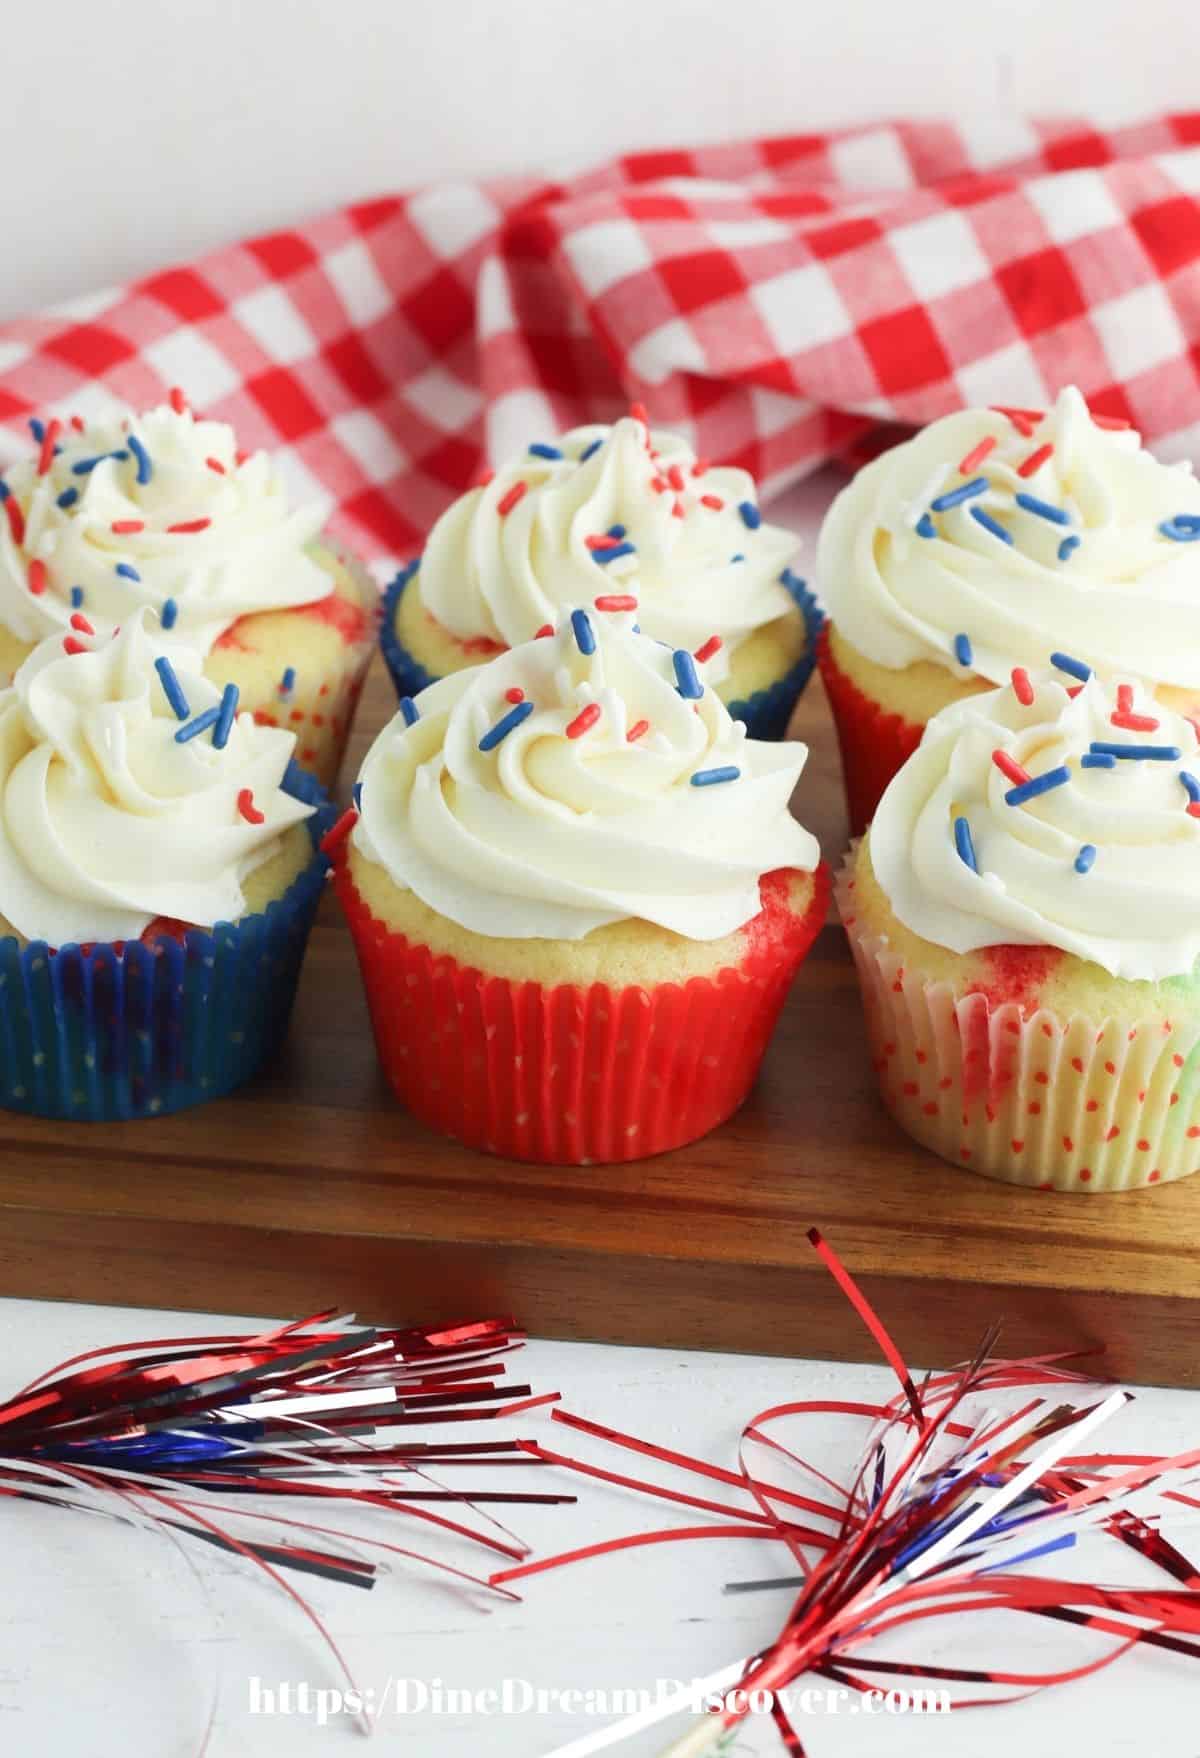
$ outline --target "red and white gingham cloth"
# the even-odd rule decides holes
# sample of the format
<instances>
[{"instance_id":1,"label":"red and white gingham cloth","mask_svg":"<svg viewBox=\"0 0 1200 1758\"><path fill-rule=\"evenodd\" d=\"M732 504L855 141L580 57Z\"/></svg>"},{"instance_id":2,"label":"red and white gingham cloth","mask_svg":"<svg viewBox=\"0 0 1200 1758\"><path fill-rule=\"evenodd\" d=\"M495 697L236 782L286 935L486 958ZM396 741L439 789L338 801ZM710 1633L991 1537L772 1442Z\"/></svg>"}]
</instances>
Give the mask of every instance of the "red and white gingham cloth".
<instances>
[{"instance_id":1,"label":"red and white gingham cloth","mask_svg":"<svg viewBox=\"0 0 1200 1758\"><path fill-rule=\"evenodd\" d=\"M340 534L370 555L408 553L485 461L584 420L608 420L639 399L659 423L685 431L703 456L751 469L769 493L850 447L878 423L918 424L964 405L996 402L1040 408L1064 382L1078 383L1097 412L1129 418L1168 458L1200 449L1200 112L1109 130L1073 123L900 124L631 156L565 181L458 184L367 202L0 328L0 427L18 432L31 414L97 414L118 402L145 407L178 383L198 409L234 423L244 445L279 449L295 488L333 497Z\"/></svg>"}]
</instances>

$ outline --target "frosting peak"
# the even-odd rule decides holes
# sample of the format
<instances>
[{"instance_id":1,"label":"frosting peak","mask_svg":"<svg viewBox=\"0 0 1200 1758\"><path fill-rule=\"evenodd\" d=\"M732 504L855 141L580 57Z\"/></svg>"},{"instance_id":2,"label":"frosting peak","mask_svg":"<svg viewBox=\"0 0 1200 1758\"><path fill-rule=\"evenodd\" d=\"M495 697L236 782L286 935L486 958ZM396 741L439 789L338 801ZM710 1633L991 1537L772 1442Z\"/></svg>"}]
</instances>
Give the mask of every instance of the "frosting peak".
<instances>
[{"instance_id":1,"label":"frosting peak","mask_svg":"<svg viewBox=\"0 0 1200 1758\"><path fill-rule=\"evenodd\" d=\"M60 945L136 938L159 916L206 928L246 913L242 879L274 852L282 833L311 814L312 809L280 790L295 741L292 734L256 724L250 714L232 715L226 728L215 723L222 693L202 676L199 656L151 638L144 610L93 650L74 640L68 654L56 638L41 644L21 667L11 688L0 693L0 913L24 938ZM177 734L196 720L206 723L182 743ZM173 710L167 689L178 692Z\"/></svg>"},{"instance_id":2,"label":"frosting peak","mask_svg":"<svg viewBox=\"0 0 1200 1758\"><path fill-rule=\"evenodd\" d=\"M0 487L6 518L0 518L0 621L22 641L33 642L66 630L73 610L81 608L98 631L110 631L145 605L156 611L176 638L205 655L224 631L243 614L316 602L333 591L332 579L305 552L324 522L320 506L290 511L283 482L266 453L241 454L230 426L194 416L181 401L137 416L98 422L85 427L35 424L42 452L9 468Z\"/></svg>"},{"instance_id":3,"label":"frosting peak","mask_svg":"<svg viewBox=\"0 0 1200 1758\"><path fill-rule=\"evenodd\" d=\"M1048 945L1091 961L1122 978L1157 980L1190 972L1200 952L1200 737L1193 722L1145 696L1131 679L1108 686L1094 676L1077 688L1074 680L1087 669L1070 659L1059 678L1015 679L1013 688L971 696L931 719L920 746L889 785L870 828L870 850L876 874L899 919L923 938L961 954L994 944Z\"/></svg>"},{"instance_id":4,"label":"frosting peak","mask_svg":"<svg viewBox=\"0 0 1200 1758\"><path fill-rule=\"evenodd\" d=\"M817 561L821 593L846 641L874 663L896 670L922 660L1002 684L1014 664L1043 667L1066 629L1085 660L1110 673L1134 674L1157 684L1200 687L1200 551L1190 547L1200 532L1200 487L1187 465L1164 466L1142 448L1134 430L1090 415L1081 393L1068 387L1048 412L977 410L948 415L867 465L833 502L820 536Z\"/></svg>"},{"instance_id":5,"label":"frosting peak","mask_svg":"<svg viewBox=\"0 0 1200 1758\"><path fill-rule=\"evenodd\" d=\"M453 674L422 693L379 736L364 764L356 844L400 885L461 926L490 936L579 939L601 925L637 917L697 940L720 939L760 911L759 879L774 868L815 868L820 855L814 839L789 816L788 800L808 754L804 745L754 742L730 716L688 651L669 649L635 630L631 614L573 611L554 634L519 646L483 666Z\"/></svg>"},{"instance_id":6,"label":"frosting peak","mask_svg":"<svg viewBox=\"0 0 1200 1758\"><path fill-rule=\"evenodd\" d=\"M677 435L650 429L641 418L627 417L610 426L578 427L551 444L536 444L501 468L487 484L464 495L443 514L431 534L421 562L420 589L424 606L442 626L464 640L484 637L510 647L523 643L572 604L592 605L598 596L623 592L637 596L643 628L674 646L696 648L715 633L731 651L755 629L787 613L794 605L779 576L797 547L790 533L761 521L753 478L741 469L707 466ZM712 681L720 683L728 673L727 651L715 660Z\"/></svg>"}]
</instances>

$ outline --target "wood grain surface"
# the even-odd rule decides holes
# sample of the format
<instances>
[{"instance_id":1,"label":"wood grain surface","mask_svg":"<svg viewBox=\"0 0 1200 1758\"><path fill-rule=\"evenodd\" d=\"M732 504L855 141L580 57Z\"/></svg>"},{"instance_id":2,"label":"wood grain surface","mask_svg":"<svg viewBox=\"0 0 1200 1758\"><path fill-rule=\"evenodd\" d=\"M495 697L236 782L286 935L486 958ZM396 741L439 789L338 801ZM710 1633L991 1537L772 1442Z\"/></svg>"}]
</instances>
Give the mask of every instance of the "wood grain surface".
<instances>
[{"instance_id":1,"label":"wood grain surface","mask_svg":"<svg viewBox=\"0 0 1200 1758\"><path fill-rule=\"evenodd\" d=\"M1101 1367L1115 1376L1180 1385L1200 1385L1200 1180L1107 1198L1027 1192L959 1172L911 1144L879 1107L867 1058L852 967L840 929L825 928L792 993L754 1094L737 1117L704 1141L659 1159L618 1167L530 1167L478 1155L433 1136L398 1107L379 1077L349 938L329 897L312 940L290 1039L278 1062L238 1095L174 1117L128 1124L70 1125L0 1113L0 1294L289 1315L338 1305L369 1320L424 1321L510 1310L540 1335L862 1359L872 1348L806 1241L817 1223L858 1276L911 1360L940 1366L969 1354L988 1323L1001 1318L1006 1352L1108 1345ZM811 683L794 726L813 745L797 808L834 858L846 837L836 751L819 679ZM392 710L391 688L378 665L369 682L345 775L351 778L368 740Z\"/></svg>"}]
</instances>

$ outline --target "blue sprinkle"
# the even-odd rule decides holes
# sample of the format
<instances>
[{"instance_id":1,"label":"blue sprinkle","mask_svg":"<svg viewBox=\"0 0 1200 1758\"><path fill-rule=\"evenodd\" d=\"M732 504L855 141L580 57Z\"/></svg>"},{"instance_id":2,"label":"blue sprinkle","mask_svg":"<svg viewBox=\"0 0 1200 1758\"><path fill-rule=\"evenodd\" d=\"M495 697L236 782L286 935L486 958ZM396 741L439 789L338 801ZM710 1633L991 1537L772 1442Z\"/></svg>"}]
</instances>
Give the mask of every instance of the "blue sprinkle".
<instances>
[{"instance_id":1,"label":"blue sprinkle","mask_svg":"<svg viewBox=\"0 0 1200 1758\"><path fill-rule=\"evenodd\" d=\"M65 510L73 505L79 498L78 490L74 487L69 487L57 497L56 503L58 507Z\"/></svg>"},{"instance_id":2,"label":"blue sprinkle","mask_svg":"<svg viewBox=\"0 0 1200 1758\"><path fill-rule=\"evenodd\" d=\"M753 502L747 500L740 503L738 509L744 524L749 530L755 530L759 528L762 518L760 510Z\"/></svg>"},{"instance_id":3,"label":"blue sprinkle","mask_svg":"<svg viewBox=\"0 0 1200 1758\"><path fill-rule=\"evenodd\" d=\"M4 480L0 477L0 505L4 504L11 496L11 490Z\"/></svg>"},{"instance_id":4,"label":"blue sprinkle","mask_svg":"<svg viewBox=\"0 0 1200 1758\"><path fill-rule=\"evenodd\" d=\"M1200 539L1200 514L1180 513L1161 523L1158 528L1163 535L1176 542L1191 542Z\"/></svg>"},{"instance_id":5,"label":"blue sprinkle","mask_svg":"<svg viewBox=\"0 0 1200 1758\"><path fill-rule=\"evenodd\" d=\"M1116 758L1110 755L1097 753L1093 751L1083 755L1080 759L1081 766L1085 768L1098 769L1114 769L1116 764Z\"/></svg>"},{"instance_id":6,"label":"blue sprinkle","mask_svg":"<svg viewBox=\"0 0 1200 1758\"><path fill-rule=\"evenodd\" d=\"M981 527L1008 545L1012 545L1014 540L1010 532L982 508L973 506L969 509L972 517Z\"/></svg>"},{"instance_id":7,"label":"blue sprinkle","mask_svg":"<svg viewBox=\"0 0 1200 1758\"><path fill-rule=\"evenodd\" d=\"M1093 741L1090 748L1093 753L1100 755L1109 755L1116 759L1123 759L1139 761L1178 761L1181 756L1180 747L1172 745L1123 745L1115 743Z\"/></svg>"},{"instance_id":8,"label":"blue sprinkle","mask_svg":"<svg viewBox=\"0 0 1200 1758\"><path fill-rule=\"evenodd\" d=\"M745 556L741 553L732 555L731 559L731 563L741 563L745 561Z\"/></svg>"},{"instance_id":9,"label":"blue sprinkle","mask_svg":"<svg viewBox=\"0 0 1200 1758\"><path fill-rule=\"evenodd\" d=\"M1066 561L1079 545L1081 540L1078 535L1070 535L1062 540L1058 548L1057 555L1059 561Z\"/></svg>"},{"instance_id":10,"label":"blue sprinkle","mask_svg":"<svg viewBox=\"0 0 1200 1758\"><path fill-rule=\"evenodd\" d=\"M1200 802L1200 782L1189 772L1182 770L1178 774L1191 802Z\"/></svg>"},{"instance_id":11,"label":"blue sprinkle","mask_svg":"<svg viewBox=\"0 0 1200 1758\"><path fill-rule=\"evenodd\" d=\"M45 427L43 422L38 417L29 418L28 425L33 438L40 445L45 438Z\"/></svg>"},{"instance_id":12,"label":"blue sprinkle","mask_svg":"<svg viewBox=\"0 0 1200 1758\"><path fill-rule=\"evenodd\" d=\"M1081 846L1074 864L1076 872L1082 875L1087 873L1094 864L1097 854L1096 845L1086 844Z\"/></svg>"},{"instance_id":13,"label":"blue sprinkle","mask_svg":"<svg viewBox=\"0 0 1200 1758\"><path fill-rule=\"evenodd\" d=\"M288 666L283 673L280 685L281 694L287 695L291 693L294 688L296 680L296 671L294 667Z\"/></svg>"},{"instance_id":14,"label":"blue sprinkle","mask_svg":"<svg viewBox=\"0 0 1200 1758\"><path fill-rule=\"evenodd\" d=\"M585 611L576 609L572 612L571 619L573 631L578 648L586 656L593 654L596 649L595 636L589 619Z\"/></svg>"},{"instance_id":15,"label":"blue sprinkle","mask_svg":"<svg viewBox=\"0 0 1200 1758\"><path fill-rule=\"evenodd\" d=\"M1066 510L1052 504L1037 496L1020 490L1014 497L1016 504L1025 510L1041 518L1060 525L1069 525L1070 517Z\"/></svg>"},{"instance_id":16,"label":"blue sprinkle","mask_svg":"<svg viewBox=\"0 0 1200 1758\"><path fill-rule=\"evenodd\" d=\"M615 524L608 528L607 535L618 539L624 539L627 534L625 525Z\"/></svg>"},{"instance_id":17,"label":"blue sprinkle","mask_svg":"<svg viewBox=\"0 0 1200 1758\"><path fill-rule=\"evenodd\" d=\"M1050 656L1050 662L1054 667L1081 682L1085 683L1092 677L1092 670L1087 664L1061 652L1053 652Z\"/></svg>"},{"instance_id":18,"label":"blue sprinkle","mask_svg":"<svg viewBox=\"0 0 1200 1758\"><path fill-rule=\"evenodd\" d=\"M155 669L159 677L167 701L172 710L180 721L187 721L190 713L190 707L170 660L164 656L155 660Z\"/></svg>"},{"instance_id":19,"label":"blue sprinkle","mask_svg":"<svg viewBox=\"0 0 1200 1758\"><path fill-rule=\"evenodd\" d=\"M144 445L136 436L130 434L127 441L128 447L137 462L136 482L143 485L150 481L152 474L152 463Z\"/></svg>"},{"instance_id":20,"label":"blue sprinkle","mask_svg":"<svg viewBox=\"0 0 1200 1758\"><path fill-rule=\"evenodd\" d=\"M591 552L592 559L597 565L606 566L613 561L622 557L636 553L636 546L630 543L619 543L613 548Z\"/></svg>"},{"instance_id":21,"label":"blue sprinkle","mask_svg":"<svg viewBox=\"0 0 1200 1758\"><path fill-rule=\"evenodd\" d=\"M962 815L954 820L954 837L956 849L960 858L971 871L977 874L979 870L975 849L968 820Z\"/></svg>"},{"instance_id":22,"label":"blue sprinkle","mask_svg":"<svg viewBox=\"0 0 1200 1758\"><path fill-rule=\"evenodd\" d=\"M740 777L740 769L736 766L729 765L694 772L690 778L691 785L699 787L719 784L734 781Z\"/></svg>"},{"instance_id":23,"label":"blue sprinkle","mask_svg":"<svg viewBox=\"0 0 1200 1758\"><path fill-rule=\"evenodd\" d=\"M962 484L930 501L930 510L938 513L949 510L986 492L989 486L987 479L981 475Z\"/></svg>"},{"instance_id":24,"label":"blue sprinkle","mask_svg":"<svg viewBox=\"0 0 1200 1758\"><path fill-rule=\"evenodd\" d=\"M927 511L921 517L916 524L915 529L918 535L926 539L931 539L937 537L937 529L930 515Z\"/></svg>"},{"instance_id":25,"label":"blue sprinkle","mask_svg":"<svg viewBox=\"0 0 1200 1758\"><path fill-rule=\"evenodd\" d=\"M125 563L118 563L115 568L115 573L120 577L136 582L140 583L141 577L137 571L131 564Z\"/></svg>"},{"instance_id":26,"label":"blue sprinkle","mask_svg":"<svg viewBox=\"0 0 1200 1758\"><path fill-rule=\"evenodd\" d=\"M175 735L176 742L182 744L188 742L216 724L222 708L214 706L204 711L179 729Z\"/></svg>"},{"instance_id":27,"label":"blue sprinkle","mask_svg":"<svg viewBox=\"0 0 1200 1758\"><path fill-rule=\"evenodd\" d=\"M161 626L164 630L171 630L175 625L178 614L178 607L175 599L169 597L163 603L160 614Z\"/></svg>"},{"instance_id":28,"label":"blue sprinkle","mask_svg":"<svg viewBox=\"0 0 1200 1758\"><path fill-rule=\"evenodd\" d=\"M362 787L361 781L354 783L352 790L352 801L355 809L361 813Z\"/></svg>"},{"instance_id":29,"label":"blue sprinkle","mask_svg":"<svg viewBox=\"0 0 1200 1758\"><path fill-rule=\"evenodd\" d=\"M235 683L228 683L224 687L213 734L213 744L216 749L226 748L238 708L239 688Z\"/></svg>"},{"instance_id":30,"label":"blue sprinkle","mask_svg":"<svg viewBox=\"0 0 1200 1758\"><path fill-rule=\"evenodd\" d=\"M693 655L686 649L674 650L672 655L677 684L678 692L684 699L697 700L703 696L704 687L697 673Z\"/></svg>"},{"instance_id":31,"label":"blue sprinkle","mask_svg":"<svg viewBox=\"0 0 1200 1758\"><path fill-rule=\"evenodd\" d=\"M585 462L599 450L603 443L602 439L598 438L591 442L580 455L578 462L581 463Z\"/></svg>"},{"instance_id":32,"label":"blue sprinkle","mask_svg":"<svg viewBox=\"0 0 1200 1758\"><path fill-rule=\"evenodd\" d=\"M1065 766L1061 766L1036 777L1006 792L1004 797L1007 804L1015 807L1067 783L1070 779L1070 770Z\"/></svg>"},{"instance_id":33,"label":"blue sprinkle","mask_svg":"<svg viewBox=\"0 0 1200 1758\"><path fill-rule=\"evenodd\" d=\"M416 703L411 696L400 697L399 708L407 727L415 724L420 717Z\"/></svg>"},{"instance_id":34,"label":"blue sprinkle","mask_svg":"<svg viewBox=\"0 0 1200 1758\"><path fill-rule=\"evenodd\" d=\"M72 587L70 593L70 602L73 609L78 609L82 607L84 600L84 589L78 585Z\"/></svg>"},{"instance_id":35,"label":"blue sprinkle","mask_svg":"<svg viewBox=\"0 0 1200 1758\"><path fill-rule=\"evenodd\" d=\"M103 454L79 461L72 466L72 474L79 476L88 475L102 462L109 458L119 461L127 459L129 455L128 451L118 449L108 454Z\"/></svg>"},{"instance_id":36,"label":"blue sprinkle","mask_svg":"<svg viewBox=\"0 0 1200 1758\"><path fill-rule=\"evenodd\" d=\"M533 712L534 706L531 701L526 700L516 705L497 722L484 736L479 742L478 749L482 752L489 752L497 746Z\"/></svg>"},{"instance_id":37,"label":"blue sprinkle","mask_svg":"<svg viewBox=\"0 0 1200 1758\"><path fill-rule=\"evenodd\" d=\"M957 661L962 667L970 667L973 662L973 650L969 637L963 632L954 637L954 650Z\"/></svg>"},{"instance_id":38,"label":"blue sprinkle","mask_svg":"<svg viewBox=\"0 0 1200 1758\"><path fill-rule=\"evenodd\" d=\"M553 461L561 461L564 455L561 450L551 445L542 443L533 443L528 448L530 455Z\"/></svg>"}]
</instances>

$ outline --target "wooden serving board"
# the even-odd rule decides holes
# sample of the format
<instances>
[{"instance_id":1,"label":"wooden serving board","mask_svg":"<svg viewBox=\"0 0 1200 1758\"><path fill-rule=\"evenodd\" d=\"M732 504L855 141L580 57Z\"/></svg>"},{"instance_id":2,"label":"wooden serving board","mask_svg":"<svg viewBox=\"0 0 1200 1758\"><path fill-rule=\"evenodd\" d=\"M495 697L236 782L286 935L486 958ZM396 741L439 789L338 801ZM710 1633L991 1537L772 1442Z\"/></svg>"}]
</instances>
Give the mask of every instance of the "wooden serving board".
<instances>
[{"instance_id":1,"label":"wooden serving board","mask_svg":"<svg viewBox=\"0 0 1200 1758\"><path fill-rule=\"evenodd\" d=\"M423 1321L513 1311L533 1333L597 1340L862 1359L872 1348L805 1238L817 1223L857 1275L912 1361L944 1366L972 1352L987 1325L999 1317L1006 1354L1107 1343L1104 1369L1118 1378L1200 1385L1200 1180L1108 1198L1025 1192L957 1171L911 1144L880 1108L867 1058L851 961L840 929L827 926L797 981L756 1090L739 1115L708 1139L660 1159L618 1167L530 1167L478 1155L432 1135L398 1107L378 1074L352 947L329 897L311 943L290 1041L278 1064L235 1097L174 1117L130 1124L70 1125L0 1113L0 1294L269 1314L299 1314L337 1305L368 1320ZM802 816L834 858L846 839L836 749L819 679L812 680L794 724L814 749L798 798ZM395 704L379 664L369 680L346 776Z\"/></svg>"}]
</instances>

